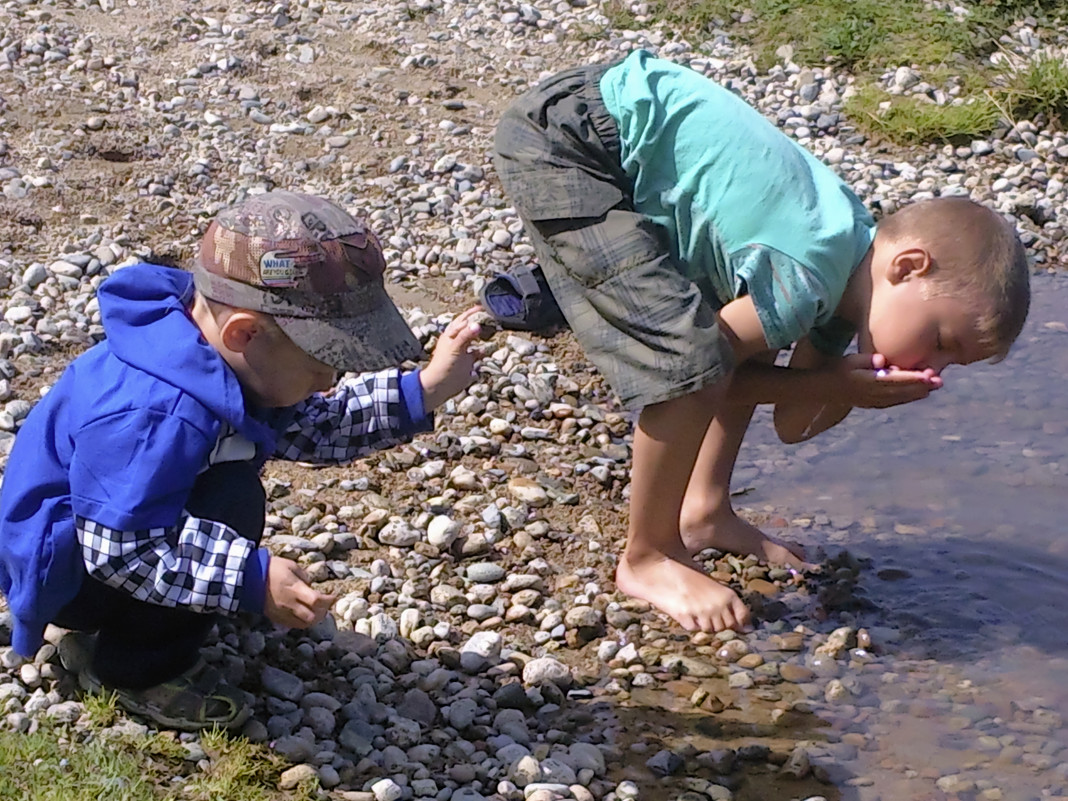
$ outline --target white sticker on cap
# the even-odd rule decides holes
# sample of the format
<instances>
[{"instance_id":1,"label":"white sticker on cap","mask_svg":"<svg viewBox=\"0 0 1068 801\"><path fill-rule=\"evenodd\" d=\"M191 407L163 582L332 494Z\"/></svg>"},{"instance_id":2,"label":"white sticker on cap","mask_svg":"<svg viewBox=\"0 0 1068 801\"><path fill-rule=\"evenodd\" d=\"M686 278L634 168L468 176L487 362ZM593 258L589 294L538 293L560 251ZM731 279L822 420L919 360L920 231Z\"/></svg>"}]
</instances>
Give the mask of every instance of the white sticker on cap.
<instances>
[{"instance_id":1,"label":"white sticker on cap","mask_svg":"<svg viewBox=\"0 0 1068 801\"><path fill-rule=\"evenodd\" d=\"M303 276L305 272L294 258L285 251L271 251L264 254L260 260L260 275L263 285L271 287L295 287Z\"/></svg>"}]
</instances>

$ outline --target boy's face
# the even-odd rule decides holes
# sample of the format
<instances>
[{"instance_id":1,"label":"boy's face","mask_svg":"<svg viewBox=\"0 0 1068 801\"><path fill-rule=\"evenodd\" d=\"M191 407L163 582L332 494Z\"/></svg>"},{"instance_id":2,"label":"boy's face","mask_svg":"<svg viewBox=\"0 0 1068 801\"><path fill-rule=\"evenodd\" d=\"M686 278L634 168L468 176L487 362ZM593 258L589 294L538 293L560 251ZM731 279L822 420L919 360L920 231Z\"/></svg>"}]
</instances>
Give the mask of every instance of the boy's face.
<instances>
[{"instance_id":1,"label":"boy's face","mask_svg":"<svg viewBox=\"0 0 1068 801\"><path fill-rule=\"evenodd\" d=\"M883 354L891 365L910 370L932 369L938 375L949 364L965 365L991 357L993 353L982 345L976 324L980 304L974 299L931 294L930 279L920 276L909 276L895 283L884 283L873 292L867 330L860 333L858 342L861 352Z\"/></svg>"},{"instance_id":2,"label":"boy's face","mask_svg":"<svg viewBox=\"0 0 1068 801\"><path fill-rule=\"evenodd\" d=\"M246 370L241 383L261 407L274 408L291 406L318 392L323 392L333 387L337 374L335 369L315 359L303 351L279 330L275 329L266 335L253 338L244 352Z\"/></svg>"}]
</instances>

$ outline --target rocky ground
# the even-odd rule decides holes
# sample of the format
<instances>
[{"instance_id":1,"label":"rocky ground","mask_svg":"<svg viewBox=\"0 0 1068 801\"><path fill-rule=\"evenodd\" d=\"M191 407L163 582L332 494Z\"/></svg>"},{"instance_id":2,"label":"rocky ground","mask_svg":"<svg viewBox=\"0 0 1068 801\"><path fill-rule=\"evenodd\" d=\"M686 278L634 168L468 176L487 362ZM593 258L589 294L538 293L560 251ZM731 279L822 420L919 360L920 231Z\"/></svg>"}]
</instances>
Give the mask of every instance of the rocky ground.
<instances>
[{"instance_id":1,"label":"rocky ground","mask_svg":"<svg viewBox=\"0 0 1068 801\"><path fill-rule=\"evenodd\" d=\"M880 789L845 766L856 751L873 748L875 714L957 715L969 747L1048 774L1046 798L1064 791L1068 771L1054 735L1063 729L1055 714L1031 704L975 715L977 690L942 673L945 692L917 709L905 680L895 701L879 700L871 688L893 684L894 629L864 623L863 564L840 552L803 576L723 554L706 553L708 569L746 595L760 623L753 635L688 636L666 619L617 593L611 579L625 526L631 424L567 334L549 340L499 333L488 347L478 383L441 410L434 433L344 469L270 464L267 542L276 553L298 557L322 586L340 594L333 617L311 632L285 632L247 621L223 624L206 655L255 698L256 713L243 732L291 760L283 787L314 775L325 793L352 801L521 799L878 799ZM647 47L727 83L838 170L877 213L934 194L967 193L1014 217L1040 264L1056 264L1063 256L1068 138L1023 120L983 142L903 151L868 141L840 113L851 79L782 62L759 73L747 52L718 30L688 41L660 30L613 31L599 3L574 2L252 2L241 5L177 0L2 1L0 21L0 453L6 454L24 415L72 357L102 335L93 290L106 275L137 259L182 265L214 212L252 192L282 187L326 195L370 219L386 245L392 292L429 349L450 315L469 305L488 273L531 259L532 250L493 173L488 151L495 119L512 97L555 70ZM8 728L28 731L45 715L77 725L84 713L52 642L27 664L0 647L0 705ZM928 797L1016 798L992 773L978 778L901 767ZM953 93L904 65L883 76L890 89L944 99ZM1065 41L1023 22L1004 49L1025 57ZM190 736L188 774L204 768L205 753ZM750 515L772 529L788 523L771 510Z\"/></svg>"}]
</instances>

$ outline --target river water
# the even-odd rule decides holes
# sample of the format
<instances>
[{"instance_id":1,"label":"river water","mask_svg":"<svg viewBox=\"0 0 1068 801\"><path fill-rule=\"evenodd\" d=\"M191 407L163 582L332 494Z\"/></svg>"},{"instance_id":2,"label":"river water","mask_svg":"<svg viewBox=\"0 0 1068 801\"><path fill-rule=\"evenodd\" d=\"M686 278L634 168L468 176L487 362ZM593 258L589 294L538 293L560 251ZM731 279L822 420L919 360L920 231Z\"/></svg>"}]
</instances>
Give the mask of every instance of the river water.
<instances>
[{"instance_id":1,"label":"river water","mask_svg":"<svg viewBox=\"0 0 1068 801\"><path fill-rule=\"evenodd\" d=\"M854 778L843 798L943 798L942 790L957 790L959 797L1034 799L1068 794L1068 735L1060 721L1068 719L1068 276L1035 275L1029 323L1004 363L951 367L944 374L945 386L925 400L889 410L857 410L838 427L803 445L785 446L776 441L767 409L758 411L739 458L733 489L748 489L737 505L784 516L790 524L774 534L831 550L842 547L873 562L862 580L878 611L864 613L857 623L896 629L903 636L892 648L895 673L868 686L881 712L859 726L871 742L847 762ZM932 779L943 779L941 789L931 794ZM858 724L833 720L829 722L856 729Z\"/></svg>"}]
</instances>

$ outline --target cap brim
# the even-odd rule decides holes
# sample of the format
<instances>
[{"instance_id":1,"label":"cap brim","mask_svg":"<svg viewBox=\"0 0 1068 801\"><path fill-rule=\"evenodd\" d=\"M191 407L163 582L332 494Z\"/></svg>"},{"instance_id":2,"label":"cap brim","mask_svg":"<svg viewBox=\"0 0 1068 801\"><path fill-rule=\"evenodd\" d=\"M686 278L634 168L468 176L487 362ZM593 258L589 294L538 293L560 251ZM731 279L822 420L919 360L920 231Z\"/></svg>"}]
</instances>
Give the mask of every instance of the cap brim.
<instances>
[{"instance_id":1,"label":"cap brim","mask_svg":"<svg viewBox=\"0 0 1068 801\"><path fill-rule=\"evenodd\" d=\"M383 301L377 308L354 317L338 318L289 317L275 314L274 319L295 344L308 354L340 371L373 371L395 366L407 360L419 360L425 355L421 345L383 289Z\"/></svg>"}]
</instances>

